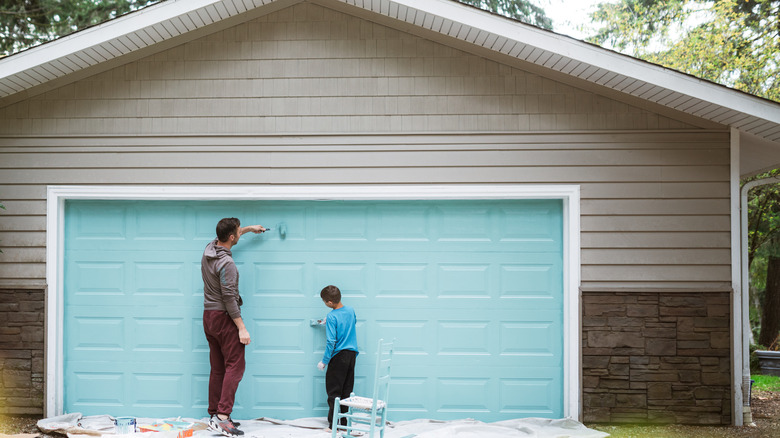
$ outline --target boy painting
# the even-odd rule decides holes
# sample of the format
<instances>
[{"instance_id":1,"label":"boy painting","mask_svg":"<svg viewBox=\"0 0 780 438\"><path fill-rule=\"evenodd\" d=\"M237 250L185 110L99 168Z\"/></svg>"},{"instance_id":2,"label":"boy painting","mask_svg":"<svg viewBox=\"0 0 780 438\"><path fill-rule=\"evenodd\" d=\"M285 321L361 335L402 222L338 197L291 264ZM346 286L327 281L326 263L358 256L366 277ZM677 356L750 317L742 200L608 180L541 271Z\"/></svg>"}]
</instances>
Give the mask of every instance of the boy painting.
<instances>
[{"instance_id":1,"label":"boy painting","mask_svg":"<svg viewBox=\"0 0 780 438\"><path fill-rule=\"evenodd\" d=\"M327 401L329 406L328 419L328 424L333 425L334 407L336 397L344 399L349 397L353 391L355 366L358 349L356 337L356 316L353 307L345 306L341 301L341 292L336 286L330 285L322 289L320 296L325 305L331 309L326 318L326 347L322 360L318 364L318 368L323 371L327 365L326 380ZM342 412L346 412L347 408L342 406Z\"/></svg>"}]
</instances>

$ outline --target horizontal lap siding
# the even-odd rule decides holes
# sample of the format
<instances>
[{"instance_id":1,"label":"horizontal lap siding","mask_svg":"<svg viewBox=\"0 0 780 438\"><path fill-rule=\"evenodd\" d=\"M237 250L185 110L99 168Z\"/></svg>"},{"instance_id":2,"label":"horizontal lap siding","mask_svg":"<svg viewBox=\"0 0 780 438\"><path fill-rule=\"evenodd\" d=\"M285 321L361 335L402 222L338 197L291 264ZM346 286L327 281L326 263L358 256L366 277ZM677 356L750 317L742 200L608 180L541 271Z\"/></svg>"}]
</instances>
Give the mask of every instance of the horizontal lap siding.
<instances>
[{"instance_id":1,"label":"horizontal lap siding","mask_svg":"<svg viewBox=\"0 0 780 438\"><path fill-rule=\"evenodd\" d=\"M1 149L0 179L8 210L0 216L3 230L0 235L4 251L0 271L5 280L42 281L45 273L45 185L66 184L136 184L183 185L383 183L470 183L568 183L581 184L582 268L583 286L627 285L640 287L685 286L720 287L730 280L728 177L728 135L703 134L707 148L700 148L700 134L693 132L677 133L677 141L683 140L692 145L688 150L651 149L646 143L654 133L623 134L619 150L614 143L610 149L572 150L558 142L553 150L490 150L491 136L470 135L475 150L453 153L444 151L360 152L337 150L326 152L286 152L297 145L279 145L274 151L227 153L217 152L125 152L133 146L114 147L114 153L52 152L44 138L40 147L25 145L26 153L19 153L5 140ZM572 146L579 140L592 143L604 134L571 134ZM554 159L544 160L557 155L568 165L554 165ZM569 154L580 156L581 165L575 165ZM436 137L430 135L429 145L440 146ZM517 135L517 145L523 145L525 136ZM642 156L650 157L648 165L641 165ZM387 146L388 139L371 137ZM315 145L319 139L310 137L307 141ZM143 162L154 163L154 167L143 167ZM370 149L372 145L367 143L360 147Z\"/></svg>"},{"instance_id":2,"label":"horizontal lap siding","mask_svg":"<svg viewBox=\"0 0 780 438\"><path fill-rule=\"evenodd\" d=\"M0 134L25 135L62 135L213 134L451 132L506 132L623 129L668 129L691 128L688 124L513 67L375 23L315 5L301 4L181 45L0 109Z\"/></svg>"},{"instance_id":3,"label":"horizontal lap siding","mask_svg":"<svg viewBox=\"0 0 780 438\"><path fill-rule=\"evenodd\" d=\"M306 3L237 26L93 76L0 109L0 199L8 209L0 213L0 283L38 285L45 283L46 185L98 185L419 184L581 184L583 286L614 287L721 287L729 284L729 133L699 130L683 122L370 22Z\"/></svg>"}]
</instances>

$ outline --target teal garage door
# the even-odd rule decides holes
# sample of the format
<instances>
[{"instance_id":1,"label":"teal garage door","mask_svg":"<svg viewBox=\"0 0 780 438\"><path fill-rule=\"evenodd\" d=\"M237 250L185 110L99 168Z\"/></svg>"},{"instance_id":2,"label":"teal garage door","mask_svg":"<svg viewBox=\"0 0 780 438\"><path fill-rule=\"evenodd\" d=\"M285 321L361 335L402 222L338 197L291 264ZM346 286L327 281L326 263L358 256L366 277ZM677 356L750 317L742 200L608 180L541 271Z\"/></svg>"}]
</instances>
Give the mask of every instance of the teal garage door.
<instances>
[{"instance_id":1,"label":"teal garage door","mask_svg":"<svg viewBox=\"0 0 780 438\"><path fill-rule=\"evenodd\" d=\"M364 392L370 390L376 341L380 338L396 338L391 398L391 420L473 418L490 421L529 416L558 418L563 416L563 285L562 202L558 200L472 200L464 201L67 201L65 217L64 400L66 412L154 417L183 416L199 418L207 415L208 349L202 329L202 286L199 265L203 248L214 236L216 222L223 217L239 217L244 225L259 223L273 230L262 235L246 235L232 251L240 272L240 288L245 304L242 311L253 341L247 349L247 369L237 395L234 418L268 417L286 419L326 415L324 374L315 367L323 352L325 329L310 322L324 317L328 311L319 298L319 290L330 283L341 287L345 303L357 309L359 344L356 389Z\"/></svg>"}]
</instances>

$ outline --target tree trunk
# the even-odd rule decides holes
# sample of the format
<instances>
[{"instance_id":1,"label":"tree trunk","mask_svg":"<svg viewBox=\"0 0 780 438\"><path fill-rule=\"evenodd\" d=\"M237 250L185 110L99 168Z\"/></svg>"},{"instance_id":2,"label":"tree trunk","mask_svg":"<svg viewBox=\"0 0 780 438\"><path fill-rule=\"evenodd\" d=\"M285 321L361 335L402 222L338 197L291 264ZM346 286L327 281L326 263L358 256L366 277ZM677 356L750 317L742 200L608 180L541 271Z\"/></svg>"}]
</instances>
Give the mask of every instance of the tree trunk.
<instances>
[{"instance_id":1,"label":"tree trunk","mask_svg":"<svg viewBox=\"0 0 780 438\"><path fill-rule=\"evenodd\" d=\"M768 260L766 288L764 299L762 305L762 318L758 344L767 347L773 344L778 338L778 333L780 333L780 257L776 257L770 256Z\"/></svg>"}]
</instances>

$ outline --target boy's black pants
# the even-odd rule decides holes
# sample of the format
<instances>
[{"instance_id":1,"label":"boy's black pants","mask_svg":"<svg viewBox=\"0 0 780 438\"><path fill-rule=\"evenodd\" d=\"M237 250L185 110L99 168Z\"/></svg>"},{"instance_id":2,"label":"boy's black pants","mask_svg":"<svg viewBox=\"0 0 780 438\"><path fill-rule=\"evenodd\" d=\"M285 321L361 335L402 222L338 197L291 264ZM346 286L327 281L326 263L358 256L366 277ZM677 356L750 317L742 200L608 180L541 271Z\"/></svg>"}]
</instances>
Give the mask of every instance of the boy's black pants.
<instances>
[{"instance_id":1,"label":"boy's black pants","mask_svg":"<svg viewBox=\"0 0 780 438\"><path fill-rule=\"evenodd\" d=\"M333 421L335 400L338 396L342 400L350 397L354 386L355 368L357 352L350 350L341 350L332 357L327 366L326 379L326 389L328 397L327 401L329 406L328 419L328 424L332 426ZM341 406L341 412L347 412L348 408ZM342 419L342 424L346 425L346 419Z\"/></svg>"}]
</instances>

